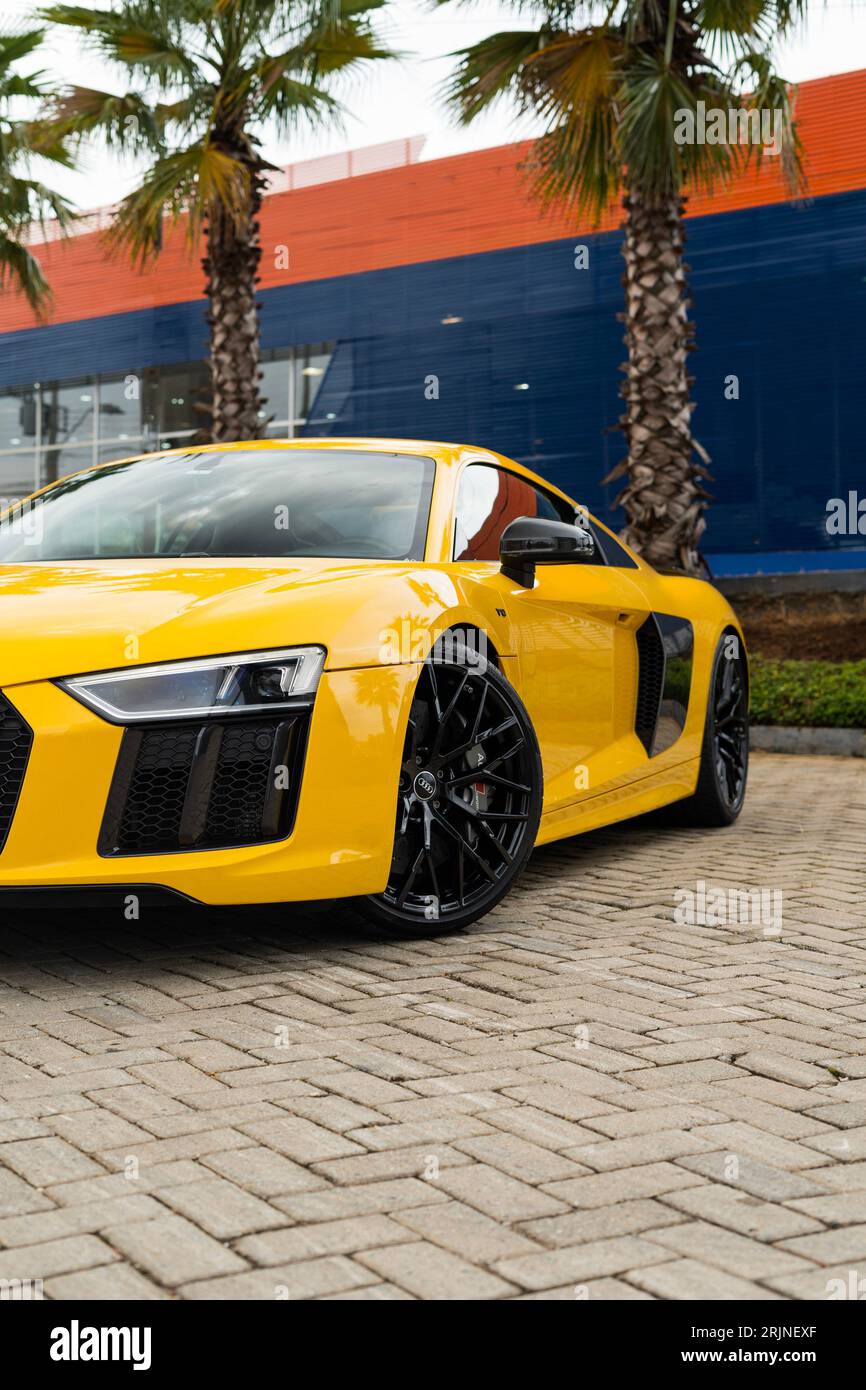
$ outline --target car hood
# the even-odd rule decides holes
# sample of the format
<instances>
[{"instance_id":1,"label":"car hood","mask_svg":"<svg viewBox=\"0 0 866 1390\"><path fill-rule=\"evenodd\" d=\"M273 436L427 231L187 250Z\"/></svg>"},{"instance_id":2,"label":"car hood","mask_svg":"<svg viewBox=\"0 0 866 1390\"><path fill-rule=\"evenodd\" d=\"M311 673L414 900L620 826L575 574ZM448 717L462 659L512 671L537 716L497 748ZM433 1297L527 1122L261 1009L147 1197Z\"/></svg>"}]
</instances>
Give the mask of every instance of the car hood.
<instances>
[{"instance_id":1,"label":"car hood","mask_svg":"<svg viewBox=\"0 0 866 1390\"><path fill-rule=\"evenodd\" d=\"M82 561L0 565L0 686L160 661L304 644L319 644L328 648L327 669L378 664L385 633L413 610L420 619L425 608L436 609L436 583L422 582L416 565L406 562L311 559L276 561L175 559Z\"/></svg>"}]
</instances>

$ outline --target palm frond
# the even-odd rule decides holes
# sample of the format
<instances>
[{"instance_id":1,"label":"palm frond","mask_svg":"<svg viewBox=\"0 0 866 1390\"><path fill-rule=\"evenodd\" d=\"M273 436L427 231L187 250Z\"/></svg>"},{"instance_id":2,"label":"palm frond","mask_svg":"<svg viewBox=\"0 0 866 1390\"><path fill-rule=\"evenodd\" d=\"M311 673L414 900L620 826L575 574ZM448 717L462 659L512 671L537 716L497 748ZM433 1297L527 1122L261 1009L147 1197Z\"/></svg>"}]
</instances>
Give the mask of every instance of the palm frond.
<instances>
[{"instance_id":1,"label":"palm frond","mask_svg":"<svg viewBox=\"0 0 866 1390\"><path fill-rule=\"evenodd\" d=\"M39 262L27 248L0 228L0 288L9 289L23 293L30 307L38 317L44 317L51 304L51 292Z\"/></svg>"},{"instance_id":2,"label":"palm frond","mask_svg":"<svg viewBox=\"0 0 866 1390\"><path fill-rule=\"evenodd\" d=\"M98 136L122 152L159 148L162 134L155 109L142 94L131 91L123 95L92 88L73 86L58 95L49 106L46 128L54 131L59 140L71 139L78 142Z\"/></svg>"},{"instance_id":3,"label":"palm frond","mask_svg":"<svg viewBox=\"0 0 866 1390\"><path fill-rule=\"evenodd\" d=\"M138 186L119 203L108 237L112 246L126 249L141 263L145 263L161 250L164 221L172 225L185 218L187 241L193 246L200 235L204 221L218 210L240 223L248 204L251 182L250 170L244 163L205 139L157 158Z\"/></svg>"},{"instance_id":4,"label":"palm frond","mask_svg":"<svg viewBox=\"0 0 866 1390\"><path fill-rule=\"evenodd\" d=\"M183 18L186 0L172 6L153 0L127 0L119 8L105 11L82 6L60 4L44 8L38 13L46 22L77 29L89 44L108 61L155 80L164 87L174 80L195 81L199 73L196 55L182 40Z\"/></svg>"},{"instance_id":5,"label":"palm frond","mask_svg":"<svg viewBox=\"0 0 866 1390\"><path fill-rule=\"evenodd\" d=\"M527 61L544 47L544 36L533 30L498 32L453 55L458 59L456 70L443 89L443 96L453 107L462 123L467 124L498 101L510 95L517 98L518 105L526 104L521 80Z\"/></svg>"}]
</instances>

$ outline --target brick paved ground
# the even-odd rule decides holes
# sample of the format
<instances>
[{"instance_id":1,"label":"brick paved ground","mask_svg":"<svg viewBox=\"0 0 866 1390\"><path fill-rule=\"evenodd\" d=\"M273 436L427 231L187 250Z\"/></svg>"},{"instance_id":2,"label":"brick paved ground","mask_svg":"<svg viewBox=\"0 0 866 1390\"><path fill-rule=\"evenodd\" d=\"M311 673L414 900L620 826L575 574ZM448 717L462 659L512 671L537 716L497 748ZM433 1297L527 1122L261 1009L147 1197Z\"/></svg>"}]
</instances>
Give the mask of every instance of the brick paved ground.
<instances>
[{"instance_id":1,"label":"brick paved ground","mask_svg":"<svg viewBox=\"0 0 866 1390\"><path fill-rule=\"evenodd\" d=\"M212 912L194 918L146 912L140 922L23 914L0 928L0 1279L41 1278L48 1298L714 1298L807 1299L866 1289L866 766L862 762L765 756L754 759L751 794L739 826L728 832L698 832L641 822L541 850L509 902L467 934L439 942L394 944L369 935L346 910ZM675 920L676 891L706 884L783 890L782 931L751 924L691 925Z\"/></svg>"}]
</instances>

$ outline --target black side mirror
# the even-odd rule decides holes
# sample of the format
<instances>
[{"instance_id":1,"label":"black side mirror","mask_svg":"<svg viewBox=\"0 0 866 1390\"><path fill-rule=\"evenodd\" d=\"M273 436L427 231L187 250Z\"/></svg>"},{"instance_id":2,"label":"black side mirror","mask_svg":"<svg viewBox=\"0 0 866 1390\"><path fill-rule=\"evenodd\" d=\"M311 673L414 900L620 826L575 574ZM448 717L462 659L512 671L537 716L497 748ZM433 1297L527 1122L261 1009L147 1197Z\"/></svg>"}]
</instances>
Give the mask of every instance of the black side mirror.
<instances>
[{"instance_id":1,"label":"black side mirror","mask_svg":"<svg viewBox=\"0 0 866 1390\"><path fill-rule=\"evenodd\" d=\"M503 574L528 588L534 583L535 565L540 563L557 564L593 563L595 559L595 543L592 534L582 527L558 521L534 517L520 517L511 522L503 531L500 541L500 557Z\"/></svg>"}]
</instances>

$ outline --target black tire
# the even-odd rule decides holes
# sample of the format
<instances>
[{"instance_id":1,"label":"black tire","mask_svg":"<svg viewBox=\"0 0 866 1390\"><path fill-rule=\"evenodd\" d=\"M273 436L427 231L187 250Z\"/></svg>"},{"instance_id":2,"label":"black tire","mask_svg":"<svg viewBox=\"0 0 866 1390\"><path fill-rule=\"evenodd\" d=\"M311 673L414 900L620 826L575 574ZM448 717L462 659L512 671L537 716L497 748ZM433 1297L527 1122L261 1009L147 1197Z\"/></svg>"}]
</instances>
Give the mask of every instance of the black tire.
<instances>
[{"instance_id":1,"label":"black tire","mask_svg":"<svg viewBox=\"0 0 866 1390\"><path fill-rule=\"evenodd\" d=\"M465 927L491 910L508 892L532 853L541 812L544 778L537 741L529 716L515 690L493 664L458 644L424 663L410 712L401 769L391 875L384 893L356 900L361 911L376 924L404 936L437 936Z\"/></svg>"},{"instance_id":2,"label":"black tire","mask_svg":"<svg viewBox=\"0 0 866 1390\"><path fill-rule=\"evenodd\" d=\"M731 632L723 635L716 649L710 678L706 719L697 787L693 795L677 804L683 818L693 825L715 827L731 825L740 814L745 796L748 768L749 742L748 713L748 671L739 636Z\"/></svg>"}]
</instances>

